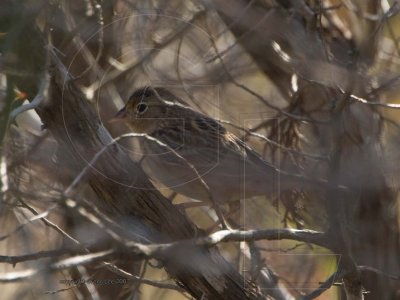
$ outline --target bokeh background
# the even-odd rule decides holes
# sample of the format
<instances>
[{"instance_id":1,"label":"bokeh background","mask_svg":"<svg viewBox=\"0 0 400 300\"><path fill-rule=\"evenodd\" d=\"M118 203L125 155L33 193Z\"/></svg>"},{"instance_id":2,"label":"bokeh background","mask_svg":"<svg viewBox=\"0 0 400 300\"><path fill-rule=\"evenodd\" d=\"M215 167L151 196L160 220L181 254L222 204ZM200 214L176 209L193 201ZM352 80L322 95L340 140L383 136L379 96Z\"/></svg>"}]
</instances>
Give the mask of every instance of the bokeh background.
<instances>
[{"instance_id":1,"label":"bokeh background","mask_svg":"<svg viewBox=\"0 0 400 300\"><path fill-rule=\"evenodd\" d=\"M396 299L400 297L398 280L387 278L400 275L398 186L399 179L399 89L400 39L399 6L397 1L383 0L291 0L173 1L94 0L6 1L0 5L0 69L1 149L0 256L16 256L65 247L65 241L53 224L84 244L97 245L103 236L101 230L58 204L58 197L76 177L77 172L69 160L62 159L64 149L55 140L34 109L20 109L34 100L37 91L21 88L46 83L45 76L32 66L48 67L48 61L39 54L43 48L37 49L43 39L51 45L81 91L93 107L104 128L114 137L130 131L126 126L107 122L124 104L135 89L146 85L166 87L195 109L218 120L270 162L283 169L300 171L308 176L327 179L335 184L349 187L352 191L345 196L318 190L297 189L270 197L256 197L240 202L238 211L232 218L245 229L282 228L310 229L327 232L346 231L346 246L357 265L372 267L361 274L366 299ZM342 257L340 253L310 244L286 240L282 241L258 241L250 248L258 253L256 262L249 260L249 250L241 243L220 244L218 248L226 259L246 278L258 278L260 272L267 272L295 299L314 290L338 269ZM96 275L96 270L80 266L74 269L42 274L21 282L2 284L2 299L107 299L113 294L124 299L187 299L189 294L136 282L120 286L101 287L94 285L72 287L59 283L61 279ZM156 260L138 260L131 263L131 271L139 277L166 283L174 282ZM201 228L216 230L214 209L206 206L187 210L187 217ZM41 267L55 258L38 258L13 265L3 261L0 265L1 274ZM155 187L175 204L192 201L151 179ZM347 299L339 282L325 292L317 299ZM141 159L137 146L139 138L120 142L133 161ZM79 191L79 197L90 202L97 194L84 184ZM28 20L37 27L27 30ZM53 225L43 223L43 216ZM72 145L75 137L70 135Z\"/></svg>"}]
</instances>

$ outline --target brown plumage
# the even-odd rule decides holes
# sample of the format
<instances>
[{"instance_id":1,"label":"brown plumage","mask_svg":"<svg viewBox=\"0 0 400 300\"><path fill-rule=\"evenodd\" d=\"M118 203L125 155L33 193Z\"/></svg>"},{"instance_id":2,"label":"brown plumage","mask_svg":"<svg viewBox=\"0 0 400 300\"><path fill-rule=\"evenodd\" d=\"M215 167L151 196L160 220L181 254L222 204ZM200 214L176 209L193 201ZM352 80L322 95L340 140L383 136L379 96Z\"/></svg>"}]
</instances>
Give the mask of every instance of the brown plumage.
<instances>
[{"instance_id":1,"label":"brown plumage","mask_svg":"<svg viewBox=\"0 0 400 300\"><path fill-rule=\"evenodd\" d=\"M135 133L144 133L169 146L169 150L150 140L141 141L142 160L143 166L148 175L177 192L194 199L205 201L210 197L204 185L198 179L199 174L208 186L215 200L220 203L260 195L276 195L279 191L316 183L300 176L285 174L267 162L252 149L227 130L217 121L187 106L185 102L163 88L144 87L134 92L125 106L117 114L113 120L123 120ZM190 166L195 168L196 172Z\"/></svg>"}]
</instances>

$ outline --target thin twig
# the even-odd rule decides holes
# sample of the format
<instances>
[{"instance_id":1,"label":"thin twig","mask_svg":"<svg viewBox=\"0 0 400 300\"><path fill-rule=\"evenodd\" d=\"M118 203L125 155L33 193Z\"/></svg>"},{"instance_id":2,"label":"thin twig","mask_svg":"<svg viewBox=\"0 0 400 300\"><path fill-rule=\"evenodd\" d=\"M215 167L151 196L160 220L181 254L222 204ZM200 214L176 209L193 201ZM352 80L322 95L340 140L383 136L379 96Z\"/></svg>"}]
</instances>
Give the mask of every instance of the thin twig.
<instances>
[{"instance_id":1,"label":"thin twig","mask_svg":"<svg viewBox=\"0 0 400 300\"><path fill-rule=\"evenodd\" d=\"M41 217L40 220L47 226L53 229L64 237L71 241L75 244L80 245L80 242L74 238L54 223L50 221L46 218L45 217ZM23 200L19 199L22 205L34 214L39 216L39 212L34 208L29 205L25 202ZM51 210L55 208L53 207L52 206L50 210L49 209L46 211L51 211Z\"/></svg>"},{"instance_id":2,"label":"thin twig","mask_svg":"<svg viewBox=\"0 0 400 300\"><path fill-rule=\"evenodd\" d=\"M84 255L76 256L64 259L48 265L46 267L26 269L26 270L15 272L9 272L2 276L0 276L0 283L8 283L22 281L27 280L41 273L51 271L61 270L79 266L96 262L102 260L109 258L116 253L112 250L106 250L98 252Z\"/></svg>"},{"instance_id":3,"label":"thin twig","mask_svg":"<svg viewBox=\"0 0 400 300\"><path fill-rule=\"evenodd\" d=\"M95 155L92 159L78 175L70 185L63 193L68 198L76 188L86 174L88 173L89 169L93 167L96 162L105 151L111 146L115 144L119 141L126 138L135 138L133 137L144 138L155 143L159 146L162 147L171 152L177 157L183 161L194 173L208 194L210 202L212 203L220 220L222 226L225 230L227 227L223 215L218 205L214 199L208 186L202 178L195 167L183 157L173 149L166 144L162 142L157 139L146 134L132 133L127 133L129 134L124 134L114 139L106 145L99 151Z\"/></svg>"},{"instance_id":4,"label":"thin twig","mask_svg":"<svg viewBox=\"0 0 400 300\"><path fill-rule=\"evenodd\" d=\"M387 103L373 102L367 100L361 97L351 94L348 96L353 100L357 101L357 102L373 106L378 106L388 108L396 109L400 109L400 104L391 103Z\"/></svg>"},{"instance_id":5,"label":"thin twig","mask_svg":"<svg viewBox=\"0 0 400 300\"><path fill-rule=\"evenodd\" d=\"M400 276L398 275L389 274L373 267L367 266L358 266L357 268L361 271L368 271L373 272L377 274L388 278L394 280L400 280Z\"/></svg>"},{"instance_id":6,"label":"thin twig","mask_svg":"<svg viewBox=\"0 0 400 300\"><path fill-rule=\"evenodd\" d=\"M18 263L23 262L40 259L43 258L53 258L57 257L74 252L76 253L78 249L55 249L57 250L38 251L40 252L26 254L24 255L12 256L0 255L0 263L8 263L13 265L14 266Z\"/></svg>"},{"instance_id":7,"label":"thin twig","mask_svg":"<svg viewBox=\"0 0 400 300\"><path fill-rule=\"evenodd\" d=\"M138 59L134 59L129 61L124 64L123 70L116 69L108 72L106 77L100 81L99 80L95 82L90 86L85 89L93 93L97 90L102 86L106 84L114 81L121 76L125 75L128 71L132 71L136 68L143 65L143 63L153 56L155 54L159 52L159 49L164 47L175 41L175 39L183 34L191 28L191 24L205 12L201 11L197 13L189 20L179 29L175 31L169 36L165 38L165 40L158 44L157 47L153 47L141 57Z\"/></svg>"},{"instance_id":8,"label":"thin twig","mask_svg":"<svg viewBox=\"0 0 400 300\"><path fill-rule=\"evenodd\" d=\"M319 296L331 287L334 283L342 278L345 274L346 273L338 271L336 272L335 272L324 282L315 290L309 294L306 295L300 298L302 300L309 300L317 298Z\"/></svg>"},{"instance_id":9,"label":"thin twig","mask_svg":"<svg viewBox=\"0 0 400 300\"><path fill-rule=\"evenodd\" d=\"M245 91L253 96L268 107L274 110L287 117L294 119L298 121L309 122L315 122L315 120L314 120L290 113L272 104L263 98L262 96L246 86L238 82L232 75L228 69L225 63L223 58L221 57L220 52L218 49L215 41L211 34L209 34L209 37L212 44L212 46L217 55L221 65L224 71L227 75L232 83L239 88ZM210 32L207 22L206 23L205 21L208 32Z\"/></svg>"},{"instance_id":10,"label":"thin twig","mask_svg":"<svg viewBox=\"0 0 400 300\"><path fill-rule=\"evenodd\" d=\"M38 93L37 94L32 101L27 104L18 107L13 110L10 114L10 120L13 121L20 114L24 112L29 110L38 108L39 106L47 96L47 92L50 84L50 75L46 72L45 72L41 81Z\"/></svg>"},{"instance_id":11,"label":"thin twig","mask_svg":"<svg viewBox=\"0 0 400 300\"><path fill-rule=\"evenodd\" d=\"M85 54L86 57L89 62L89 64L86 69L79 74L74 76L75 80L81 78L90 70L96 65L96 67L98 63L100 58L103 54L104 46L104 22L103 18L102 7L100 4L96 3L92 3L93 9L97 18L97 23L100 29L91 36L88 40L90 40L94 35L98 34L98 48L97 53L95 58L92 57L90 52L88 50ZM85 47L84 42L80 41L82 45L81 44L81 48Z\"/></svg>"},{"instance_id":12,"label":"thin twig","mask_svg":"<svg viewBox=\"0 0 400 300\"><path fill-rule=\"evenodd\" d=\"M251 230L247 231L233 230L224 230L216 232L206 237L183 241L174 242L165 244L143 244L130 241L125 241L121 238L117 239L126 249L118 250L111 249L89 254L75 256L54 262L45 267L28 269L23 271L8 273L0 277L0 282L6 283L27 280L42 272L61 270L88 264L108 259L116 255L120 254L120 251L129 251L130 255L144 256L150 258L162 259L171 254L171 250L187 246L204 247L212 247L219 243L236 241L237 242L245 241L268 240L276 240L287 239L311 243L324 247L329 247L329 242L327 241L324 233L315 231L307 230L281 229L267 229L263 230ZM108 264L104 264L109 267L113 265ZM93 222L95 220L89 219Z\"/></svg>"},{"instance_id":13,"label":"thin twig","mask_svg":"<svg viewBox=\"0 0 400 300\"><path fill-rule=\"evenodd\" d=\"M8 238L15 234L21 230L27 225L32 223L35 221L40 220L44 218L48 215L49 211L53 209L56 206L54 205L48 210L47 210L44 212L34 216L31 218L25 221L17 227L11 232L2 236L0 236L0 241L2 241Z\"/></svg>"},{"instance_id":14,"label":"thin twig","mask_svg":"<svg viewBox=\"0 0 400 300\"><path fill-rule=\"evenodd\" d=\"M300 151L294 150L296 149L286 147L279 143L274 141L263 135L250 130L238 125L232 123L232 122L224 120L220 120L218 121L224 124L227 124L235 128L245 132L247 134L261 139L272 145L277 147L285 151L289 152L314 159L319 160L325 160L325 161L329 160L329 158L325 156L318 155L306 153Z\"/></svg>"}]
</instances>

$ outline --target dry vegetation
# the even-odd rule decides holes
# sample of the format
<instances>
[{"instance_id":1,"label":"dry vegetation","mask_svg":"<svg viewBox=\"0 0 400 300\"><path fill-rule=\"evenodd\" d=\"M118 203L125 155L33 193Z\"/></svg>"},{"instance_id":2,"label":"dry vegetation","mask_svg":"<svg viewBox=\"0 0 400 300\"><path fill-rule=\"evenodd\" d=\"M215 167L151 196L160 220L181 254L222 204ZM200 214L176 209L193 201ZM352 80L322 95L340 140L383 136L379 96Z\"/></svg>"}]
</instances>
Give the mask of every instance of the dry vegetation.
<instances>
[{"instance_id":1,"label":"dry vegetation","mask_svg":"<svg viewBox=\"0 0 400 300\"><path fill-rule=\"evenodd\" d=\"M1 0L0 5L0 180L0 279L2 299L363 299L400 299L400 245L398 196L400 165L399 81L400 57L399 3L394 0L86 0ZM208 206L183 210L176 204L191 201L146 176L136 150L141 139L128 134L129 128L107 122L124 103L134 90L144 85L161 86L173 91L194 108L218 120L272 163L284 170L300 170L305 176L327 179L331 188L289 190L275 196L256 197L239 202L238 211L229 217L241 229L226 231L216 224L216 207ZM220 210L227 215L228 207L221 205Z\"/></svg>"}]
</instances>

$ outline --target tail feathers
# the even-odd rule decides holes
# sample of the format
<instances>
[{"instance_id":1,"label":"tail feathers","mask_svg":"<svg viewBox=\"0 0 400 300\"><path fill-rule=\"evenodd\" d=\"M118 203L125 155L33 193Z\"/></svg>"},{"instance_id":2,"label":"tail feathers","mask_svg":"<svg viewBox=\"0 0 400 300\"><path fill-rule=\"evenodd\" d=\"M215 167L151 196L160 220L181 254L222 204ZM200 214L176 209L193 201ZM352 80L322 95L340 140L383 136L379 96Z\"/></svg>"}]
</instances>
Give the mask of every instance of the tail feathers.
<instances>
[{"instance_id":1,"label":"tail feathers","mask_svg":"<svg viewBox=\"0 0 400 300\"><path fill-rule=\"evenodd\" d=\"M314 188L321 189L325 189L343 191L348 191L349 187L331 182L326 179L322 178L315 178L304 176L306 175L298 174L288 173L284 171L279 171L280 176L281 188L295 188L316 189Z\"/></svg>"}]
</instances>

